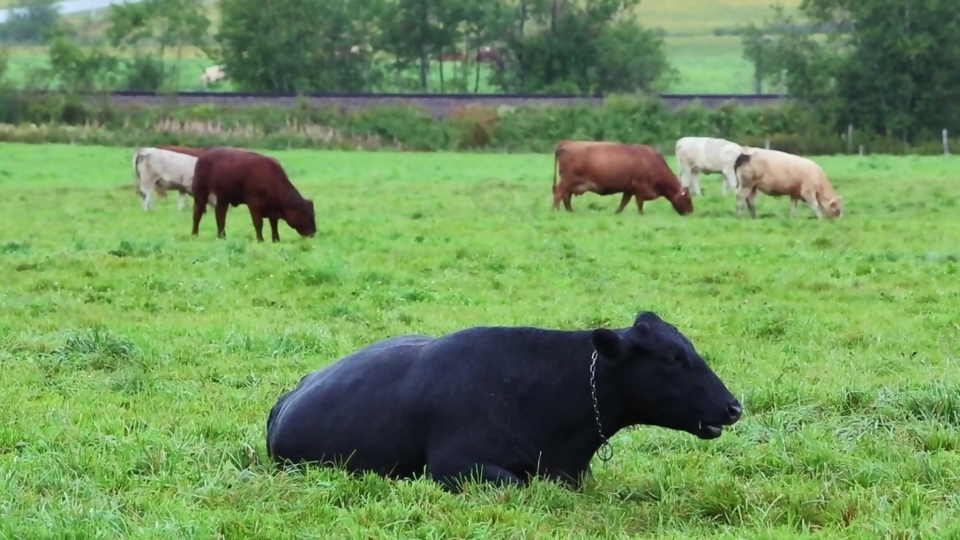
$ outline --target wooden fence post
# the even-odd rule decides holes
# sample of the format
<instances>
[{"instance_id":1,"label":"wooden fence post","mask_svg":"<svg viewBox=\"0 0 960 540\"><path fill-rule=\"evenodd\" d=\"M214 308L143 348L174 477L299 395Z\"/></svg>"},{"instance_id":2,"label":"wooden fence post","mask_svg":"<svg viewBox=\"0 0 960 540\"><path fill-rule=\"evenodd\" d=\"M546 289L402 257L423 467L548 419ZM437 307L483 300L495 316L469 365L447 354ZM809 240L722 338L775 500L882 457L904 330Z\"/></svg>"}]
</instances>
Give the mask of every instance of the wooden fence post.
<instances>
[{"instance_id":1,"label":"wooden fence post","mask_svg":"<svg viewBox=\"0 0 960 540\"><path fill-rule=\"evenodd\" d=\"M944 154L947 155L949 154L949 147L948 130L943 128L942 133L942 141Z\"/></svg>"},{"instance_id":2,"label":"wooden fence post","mask_svg":"<svg viewBox=\"0 0 960 540\"><path fill-rule=\"evenodd\" d=\"M847 152L852 154L853 148L853 128L852 124L848 124L847 137L846 135L847 141Z\"/></svg>"}]
</instances>

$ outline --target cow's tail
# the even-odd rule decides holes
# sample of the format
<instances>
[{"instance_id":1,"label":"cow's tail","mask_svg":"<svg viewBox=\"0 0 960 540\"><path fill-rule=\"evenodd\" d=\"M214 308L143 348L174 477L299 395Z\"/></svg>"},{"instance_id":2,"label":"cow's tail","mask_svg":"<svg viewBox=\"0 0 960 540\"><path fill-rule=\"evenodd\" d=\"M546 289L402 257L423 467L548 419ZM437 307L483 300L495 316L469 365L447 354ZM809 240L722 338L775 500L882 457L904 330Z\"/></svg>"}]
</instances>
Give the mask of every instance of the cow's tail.
<instances>
[{"instance_id":1,"label":"cow's tail","mask_svg":"<svg viewBox=\"0 0 960 540\"><path fill-rule=\"evenodd\" d=\"M750 154L741 153L736 159L734 163L734 170L735 172L739 169L744 165L750 162L751 158Z\"/></svg>"},{"instance_id":2,"label":"cow's tail","mask_svg":"<svg viewBox=\"0 0 960 540\"><path fill-rule=\"evenodd\" d=\"M143 148L137 148L134 154L132 162L135 178L135 182L133 188L136 192L143 196L141 189L141 185L142 179L141 180L139 165L143 159L143 154L142 152Z\"/></svg>"},{"instance_id":3,"label":"cow's tail","mask_svg":"<svg viewBox=\"0 0 960 540\"><path fill-rule=\"evenodd\" d=\"M137 148L134 155L132 164L134 169L135 177L138 183L138 185L141 180L139 170L139 165L142 160L141 148Z\"/></svg>"}]
</instances>

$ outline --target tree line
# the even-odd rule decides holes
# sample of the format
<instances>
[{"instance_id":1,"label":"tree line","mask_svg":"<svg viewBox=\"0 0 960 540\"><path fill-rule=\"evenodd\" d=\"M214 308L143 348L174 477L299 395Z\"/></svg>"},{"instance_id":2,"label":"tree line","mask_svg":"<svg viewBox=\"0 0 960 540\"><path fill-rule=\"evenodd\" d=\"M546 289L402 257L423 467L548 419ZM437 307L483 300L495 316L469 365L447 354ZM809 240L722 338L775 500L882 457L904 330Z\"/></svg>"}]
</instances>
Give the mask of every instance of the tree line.
<instances>
[{"instance_id":1,"label":"tree line","mask_svg":"<svg viewBox=\"0 0 960 540\"><path fill-rule=\"evenodd\" d=\"M784 84L793 98L806 106L825 123L841 133L850 125L863 132L880 134L909 142L935 137L944 129L960 133L960 10L953 0L802 0L798 14L790 14L781 6L775 6L775 14L764 23L747 25L742 35L745 57L755 64L758 79ZM805 32L783 31L806 24L812 30Z\"/></svg>"},{"instance_id":2,"label":"tree line","mask_svg":"<svg viewBox=\"0 0 960 540\"><path fill-rule=\"evenodd\" d=\"M188 48L199 48L215 63L223 65L235 89L247 91L348 92L393 90L427 92L477 92L482 80L507 93L627 93L659 91L678 74L666 59L662 36L634 18L636 0L218 0L220 20L215 33L201 0L151 0L110 6L104 44L85 48L61 25L51 25L50 0L29 0L28 11L1 26L0 38L43 42L49 46L51 70L69 91L113 86L141 90L163 89L182 64L170 60ZM857 130L912 141L938 133L941 128L960 131L960 12L950 0L803 0L792 15L778 4L771 19L739 28L745 57L755 65L758 87L763 81L781 85L825 125L841 134L852 124Z\"/></svg>"},{"instance_id":3,"label":"tree line","mask_svg":"<svg viewBox=\"0 0 960 540\"><path fill-rule=\"evenodd\" d=\"M215 32L200 0L146 0L110 6L104 46L124 52L123 57L104 54L103 47L83 48L62 28L33 33L18 30L18 36L49 44L51 61L59 71L82 63L86 69L67 84L107 84L101 79L123 72L116 84L126 89L159 90L176 73L176 51L199 47L214 62L223 66L235 90L257 92L379 92L387 88L423 92L477 92L482 83L508 93L574 93L653 92L662 90L678 74L667 61L661 34L643 27L632 15L639 0L275 0L218 0L220 21ZM21 27L46 21L27 15L7 24ZM54 0L30 0L29 10L41 13Z\"/></svg>"}]
</instances>

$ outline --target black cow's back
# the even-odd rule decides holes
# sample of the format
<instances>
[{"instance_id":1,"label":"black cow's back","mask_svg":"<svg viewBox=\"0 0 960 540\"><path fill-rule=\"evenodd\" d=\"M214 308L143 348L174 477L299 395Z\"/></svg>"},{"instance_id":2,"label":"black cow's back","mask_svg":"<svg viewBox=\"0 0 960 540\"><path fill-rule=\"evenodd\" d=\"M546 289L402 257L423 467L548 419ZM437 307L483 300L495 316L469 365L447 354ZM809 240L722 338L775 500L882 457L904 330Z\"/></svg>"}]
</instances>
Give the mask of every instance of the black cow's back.
<instances>
[{"instance_id":1,"label":"black cow's back","mask_svg":"<svg viewBox=\"0 0 960 540\"><path fill-rule=\"evenodd\" d=\"M294 389L280 397L271 411L267 427L267 444L270 455L277 461L341 461L354 452L353 466L386 474L381 465L388 461L398 462L401 473L422 463L422 434L410 433L407 428L414 424L419 411L412 399L417 395L416 378L410 376L411 368L416 364L423 346L434 339L428 336L408 335L382 340L357 351L322 369L303 377Z\"/></svg>"}]
</instances>

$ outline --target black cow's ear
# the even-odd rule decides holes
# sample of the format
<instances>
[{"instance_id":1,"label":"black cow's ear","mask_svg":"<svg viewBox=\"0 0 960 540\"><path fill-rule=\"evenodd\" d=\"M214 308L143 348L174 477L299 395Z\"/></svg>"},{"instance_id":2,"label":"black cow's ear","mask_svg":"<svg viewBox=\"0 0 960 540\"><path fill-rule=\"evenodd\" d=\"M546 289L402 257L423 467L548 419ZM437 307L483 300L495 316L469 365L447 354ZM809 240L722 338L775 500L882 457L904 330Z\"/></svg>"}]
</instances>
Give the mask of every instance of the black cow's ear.
<instances>
[{"instance_id":1,"label":"black cow's ear","mask_svg":"<svg viewBox=\"0 0 960 540\"><path fill-rule=\"evenodd\" d=\"M649 323L645 322L637 322L633 327L631 335L636 337L632 342L633 346L639 350L645 352L650 352L655 349L651 338L653 331Z\"/></svg>"},{"instance_id":2,"label":"black cow's ear","mask_svg":"<svg viewBox=\"0 0 960 540\"><path fill-rule=\"evenodd\" d=\"M604 328L598 328L592 331L592 341L597 352L602 356L608 359L615 360L620 360L626 356L627 349L626 345L620 336L614 331Z\"/></svg>"}]
</instances>

